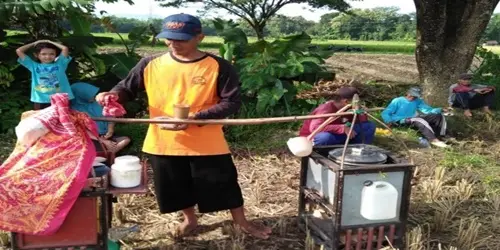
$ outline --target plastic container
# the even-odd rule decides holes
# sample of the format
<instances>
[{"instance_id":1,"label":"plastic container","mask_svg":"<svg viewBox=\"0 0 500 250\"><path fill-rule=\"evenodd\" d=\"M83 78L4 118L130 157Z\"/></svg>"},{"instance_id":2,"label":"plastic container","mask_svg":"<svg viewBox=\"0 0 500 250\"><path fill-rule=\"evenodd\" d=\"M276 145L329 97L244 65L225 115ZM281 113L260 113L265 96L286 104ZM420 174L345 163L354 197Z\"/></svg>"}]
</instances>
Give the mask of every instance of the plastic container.
<instances>
[{"instance_id":1,"label":"plastic container","mask_svg":"<svg viewBox=\"0 0 500 250\"><path fill-rule=\"evenodd\" d=\"M115 158L115 163L111 166L110 181L111 185L117 188L130 188L139 186L141 182L142 176L142 166L138 157L129 155L125 155L127 156L122 156Z\"/></svg>"},{"instance_id":2,"label":"plastic container","mask_svg":"<svg viewBox=\"0 0 500 250\"><path fill-rule=\"evenodd\" d=\"M287 141L287 145L290 151L296 156L300 157L304 157L310 155L312 152L313 146L312 141L311 141L305 137L293 137L295 138L291 138Z\"/></svg>"},{"instance_id":3,"label":"plastic container","mask_svg":"<svg viewBox=\"0 0 500 250\"><path fill-rule=\"evenodd\" d=\"M396 218L397 214L398 203L398 192L396 188L391 184L387 182L383 181L366 181L362 190L361 199L361 203L360 214L365 218L369 220L387 220Z\"/></svg>"}]
</instances>

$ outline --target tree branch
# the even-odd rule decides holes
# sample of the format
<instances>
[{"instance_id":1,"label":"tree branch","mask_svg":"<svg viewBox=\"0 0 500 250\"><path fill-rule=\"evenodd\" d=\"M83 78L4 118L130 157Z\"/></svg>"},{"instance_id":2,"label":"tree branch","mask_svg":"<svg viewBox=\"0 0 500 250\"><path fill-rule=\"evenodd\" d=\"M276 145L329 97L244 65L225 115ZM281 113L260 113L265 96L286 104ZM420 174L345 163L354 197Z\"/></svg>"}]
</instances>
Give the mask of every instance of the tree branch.
<instances>
[{"instance_id":1,"label":"tree branch","mask_svg":"<svg viewBox=\"0 0 500 250\"><path fill-rule=\"evenodd\" d=\"M252 20L251 20L244 15L246 14L242 14L237 11L234 10L222 4L215 3L214 1L210 1L215 7L227 10L229 12L243 19L247 22L255 29L255 27L256 23L253 23Z\"/></svg>"}]
</instances>

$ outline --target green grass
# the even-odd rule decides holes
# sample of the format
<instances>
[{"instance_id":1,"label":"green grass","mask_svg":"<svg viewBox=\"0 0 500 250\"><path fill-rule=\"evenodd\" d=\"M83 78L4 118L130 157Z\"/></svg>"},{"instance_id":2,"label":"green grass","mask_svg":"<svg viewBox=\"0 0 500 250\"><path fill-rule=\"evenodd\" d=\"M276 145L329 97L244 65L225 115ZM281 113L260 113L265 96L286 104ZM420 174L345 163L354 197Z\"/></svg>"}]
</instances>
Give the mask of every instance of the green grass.
<instances>
[{"instance_id":1,"label":"green grass","mask_svg":"<svg viewBox=\"0 0 500 250\"><path fill-rule=\"evenodd\" d=\"M449 168L483 168L489 166L496 166L495 160L483 155L473 153L465 154L455 149L456 150L452 150L454 149L446 151L445 156L441 161L439 165Z\"/></svg>"},{"instance_id":2,"label":"green grass","mask_svg":"<svg viewBox=\"0 0 500 250\"><path fill-rule=\"evenodd\" d=\"M485 48L491 51L496 54L500 54L500 46L484 46Z\"/></svg>"}]
</instances>

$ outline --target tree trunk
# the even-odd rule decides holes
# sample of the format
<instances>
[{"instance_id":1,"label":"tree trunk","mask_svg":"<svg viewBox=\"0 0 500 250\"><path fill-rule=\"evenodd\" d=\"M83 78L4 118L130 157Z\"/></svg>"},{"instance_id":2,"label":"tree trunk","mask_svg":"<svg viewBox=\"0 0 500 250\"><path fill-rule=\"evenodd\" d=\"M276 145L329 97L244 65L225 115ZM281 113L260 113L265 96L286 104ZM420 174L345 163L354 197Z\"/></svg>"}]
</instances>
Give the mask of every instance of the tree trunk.
<instances>
[{"instance_id":1,"label":"tree trunk","mask_svg":"<svg viewBox=\"0 0 500 250\"><path fill-rule=\"evenodd\" d=\"M467 72L472 62L476 48L481 36L487 25L499 0L414 0L417 16L417 25L416 58L420 81L422 85L425 99L431 104L441 106L447 105L448 89L451 84L456 81L459 74Z\"/></svg>"},{"instance_id":2,"label":"tree trunk","mask_svg":"<svg viewBox=\"0 0 500 250\"><path fill-rule=\"evenodd\" d=\"M264 40L265 36L264 32L265 24L264 25L260 24L255 24L255 25L251 27L253 28L256 34L258 40Z\"/></svg>"}]
</instances>

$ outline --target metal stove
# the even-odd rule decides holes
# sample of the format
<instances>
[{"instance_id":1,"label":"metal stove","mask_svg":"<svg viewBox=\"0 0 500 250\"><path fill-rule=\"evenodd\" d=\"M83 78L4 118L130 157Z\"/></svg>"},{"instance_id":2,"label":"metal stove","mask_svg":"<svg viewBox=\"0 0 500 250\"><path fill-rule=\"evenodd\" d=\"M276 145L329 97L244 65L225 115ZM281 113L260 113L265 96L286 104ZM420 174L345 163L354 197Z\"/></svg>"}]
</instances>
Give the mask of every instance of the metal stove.
<instances>
[{"instance_id":1,"label":"metal stove","mask_svg":"<svg viewBox=\"0 0 500 250\"><path fill-rule=\"evenodd\" d=\"M404 239L408 217L408 212L411 190L411 181L413 174L414 166L405 160L397 157L388 151L372 145L362 144L351 144L346 149L343 169L341 163L344 145L324 146L315 147L311 155L302 158L299 201L299 223L302 229L309 232L315 243L331 250L371 249L380 249L386 246L391 246L404 249L405 243Z\"/></svg>"}]
</instances>

